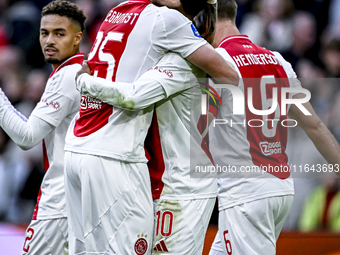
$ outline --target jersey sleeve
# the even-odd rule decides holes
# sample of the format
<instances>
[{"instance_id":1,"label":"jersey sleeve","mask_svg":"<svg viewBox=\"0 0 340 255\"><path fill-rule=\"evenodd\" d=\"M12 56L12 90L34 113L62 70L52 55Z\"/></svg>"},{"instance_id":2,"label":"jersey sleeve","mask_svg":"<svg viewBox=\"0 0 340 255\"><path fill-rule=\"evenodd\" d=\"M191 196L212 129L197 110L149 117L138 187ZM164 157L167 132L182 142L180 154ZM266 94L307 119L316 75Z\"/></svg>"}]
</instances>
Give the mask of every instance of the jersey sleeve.
<instances>
[{"instance_id":1,"label":"jersey sleeve","mask_svg":"<svg viewBox=\"0 0 340 255\"><path fill-rule=\"evenodd\" d=\"M174 53L168 53L157 63L158 64L140 77L143 79L156 80L163 88L166 94L166 98L178 92L188 89L193 86L197 84L197 79L192 68L192 65L190 64L179 55Z\"/></svg>"},{"instance_id":2,"label":"jersey sleeve","mask_svg":"<svg viewBox=\"0 0 340 255\"><path fill-rule=\"evenodd\" d=\"M8 135L17 145L23 149L29 149L33 147L38 143L48 134L55 128L49 124L41 119L31 116L28 119L15 109L12 105L8 100L4 93L0 90L0 125L3 129Z\"/></svg>"},{"instance_id":3,"label":"jersey sleeve","mask_svg":"<svg viewBox=\"0 0 340 255\"><path fill-rule=\"evenodd\" d=\"M74 105L77 99L80 100L79 92L77 92L75 82L75 77L76 71L80 69L80 65L73 65L71 66L65 67L51 78L49 78L53 80L48 83L39 103L37 105L35 109L33 110L32 115L42 119L55 127L59 126L65 117L71 114L69 109L74 109Z\"/></svg>"},{"instance_id":4,"label":"jersey sleeve","mask_svg":"<svg viewBox=\"0 0 340 255\"><path fill-rule=\"evenodd\" d=\"M91 76L88 74L81 74L77 80L77 89L80 91L82 95L97 99L103 102L114 106L120 108L133 111L143 109L165 98L166 96L164 89L156 80L150 79L147 77L140 77L138 80L131 83L123 82L114 82L98 77Z\"/></svg>"},{"instance_id":5,"label":"jersey sleeve","mask_svg":"<svg viewBox=\"0 0 340 255\"><path fill-rule=\"evenodd\" d=\"M192 53L200 47L207 43L199 34L197 30L193 24L183 15L178 11L169 9L163 6L160 10L160 14L156 22L161 25L155 26L154 36L155 35L154 41L155 46L161 49L178 53L184 58L188 57Z\"/></svg>"},{"instance_id":6,"label":"jersey sleeve","mask_svg":"<svg viewBox=\"0 0 340 255\"><path fill-rule=\"evenodd\" d=\"M158 63L158 64L142 75L139 79L132 83L120 82L112 82L99 77L94 77L87 74L82 74L77 81L77 88L83 95L92 97L114 106L129 110L139 110L147 107L178 92L188 89L198 83L190 64L177 54L173 53L167 53Z\"/></svg>"},{"instance_id":7,"label":"jersey sleeve","mask_svg":"<svg viewBox=\"0 0 340 255\"><path fill-rule=\"evenodd\" d=\"M298 79L297 76L290 63L283 58L281 54L277 52L273 52L273 53L276 57L280 63L283 67L286 73L289 80L290 87L293 88L299 88L301 87L301 83ZM290 95L292 96L295 94L293 93Z\"/></svg>"},{"instance_id":8,"label":"jersey sleeve","mask_svg":"<svg viewBox=\"0 0 340 255\"><path fill-rule=\"evenodd\" d=\"M220 54L227 62L233 66L234 70L238 73L239 77L242 77L240 72L237 66L230 55L229 54L224 48L215 48L216 52Z\"/></svg>"}]
</instances>

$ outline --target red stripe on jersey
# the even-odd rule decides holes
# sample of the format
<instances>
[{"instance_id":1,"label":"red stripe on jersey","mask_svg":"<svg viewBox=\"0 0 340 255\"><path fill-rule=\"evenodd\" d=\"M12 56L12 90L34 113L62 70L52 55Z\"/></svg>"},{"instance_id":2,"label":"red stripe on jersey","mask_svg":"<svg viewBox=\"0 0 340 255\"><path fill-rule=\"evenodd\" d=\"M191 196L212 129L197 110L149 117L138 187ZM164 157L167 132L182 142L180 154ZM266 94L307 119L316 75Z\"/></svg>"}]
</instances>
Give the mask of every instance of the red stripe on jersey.
<instances>
[{"instance_id":1,"label":"red stripe on jersey","mask_svg":"<svg viewBox=\"0 0 340 255\"><path fill-rule=\"evenodd\" d=\"M32 220L36 220L37 218L37 216L39 204L41 197L41 189L39 189L38 198L37 196L37 201L34 211L33 215Z\"/></svg>"},{"instance_id":2,"label":"red stripe on jersey","mask_svg":"<svg viewBox=\"0 0 340 255\"><path fill-rule=\"evenodd\" d=\"M211 104L209 104L209 112L213 114L215 117L215 118L219 117L217 115L217 110L216 106L215 106Z\"/></svg>"},{"instance_id":3,"label":"red stripe on jersey","mask_svg":"<svg viewBox=\"0 0 340 255\"><path fill-rule=\"evenodd\" d=\"M213 165L214 163L213 158L209 149L208 145L209 137L209 133L207 133L203 139L202 137L201 147L202 149L208 157L212 163ZM202 115L201 115L198 122L197 127L197 128L201 135L202 135L204 131L208 128L207 125L208 120L206 119L209 117Z\"/></svg>"},{"instance_id":4,"label":"red stripe on jersey","mask_svg":"<svg viewBox=\"0 0 340 255\"><path fill-rule=\"evenodd\" d=\"M116 80L116 74L121 57L125 50L130 33L132 32L141 13L150 3L149 1L131 1L113 8L108 14L98 31L97 38L91 50L88 63L93 75L103 78L114 81ZM93 98L82 96L81 106L79 111L80 115L75 124L74 135L78 137L82 137L87 136L97 131L107 124L113 112L113 106L91 99Z\"/></svg>"},{"instance_id":5,"label":"red stripe on jersey","mask_svg":"<svg viewBox=\"0 0 340 255\"><path fill-rule=\"evenodd\" d=\"M49 168L49 162L47 152L45 141L43 139L42 143L43 151L43 161L45 172L47 172ZM37 216L39 204L41 196L41 190L40 188L37 199L37 203L34 210L33 217L32 219L35 220L37 219Z\"/></svg>"},{"instance_id":6,"label":"red stripe on jersey","mask_svg":"<svg viewBox=\"0 0 340 255\"><path fill-rule=\"evenodd\" d=\"M159 199L164 187L164 184L162 180L162 177L165 171L165 166L162 149L157 117L155 109L154 112L152 122L149 129L146 137L145 144L146 155L148 155L150 159L148 162L148 167L150 175L152 192L153 199Z\"/></svg>"},{"instance_id":7,"label":"red stripe on jersey","mask_svg":"<svg viewBox=\"0 0 340 255\"><path fill-rule=\"evenodd\" d=\"M66 66L69 65L78 64L82 64L82 63L84 59L84 53L79 53L77 54L76 54L66 60L56 68L53 71L50 75L50 78L61 69Z\"/></svg>"},{"instance_id":8,"label":"red stripe on jersey","mask_svg":"<svg viewBox=\"0 0 340 255\"><path fill-rule=\"evenodd\" d=\"M49 162L47 152L45 141L45 140L42 141L43 151L43 162L45 171L46 173L49 167Z\"/></svg>"},{"instance_id":9,"label":"red stripe on jersey","mask_svg":"<svg viewBox=\"0 0 340 255\"><path fill-rule=\"evenodd\" d=\"M229 54L237 65L243 79L244 85L244 93L246 104L246 121L260 119L263 117L250 112L248 105L248 88L253 88L253 105L256 110L267 110L262 108L262 97L260 81L263 76L274 76L276 83L266 85L264 93L269 100L273 98L273 88L277 88L278 96L278 104L281 110L281 87L289 87L289 83L286 72L278 61L273 53L266 49L258 46L252 43L247 36L230 36L221 42L219 47L224 48ZM287 143L287 128L280 125L280 122L288 118L280 114L278 123L274 137L267 137L263 132L261 127L251 127L247 124L247 139L250 145L250 154L254 164L261 167L266 166L268 170L269 167L282 166L289 169L288 163L288 158L285 152ZM262 152L261 147L263 143L268 144L281 144L281 153L273 153L270 155L266 155ZM285 179L290 176L290 172L278 171L280 172L269 172L278 178ZM275 112L267 117L269 119L276 119ZM268 129L273 129L269 120L266 124Z\"/></svg>"}]
</instances>

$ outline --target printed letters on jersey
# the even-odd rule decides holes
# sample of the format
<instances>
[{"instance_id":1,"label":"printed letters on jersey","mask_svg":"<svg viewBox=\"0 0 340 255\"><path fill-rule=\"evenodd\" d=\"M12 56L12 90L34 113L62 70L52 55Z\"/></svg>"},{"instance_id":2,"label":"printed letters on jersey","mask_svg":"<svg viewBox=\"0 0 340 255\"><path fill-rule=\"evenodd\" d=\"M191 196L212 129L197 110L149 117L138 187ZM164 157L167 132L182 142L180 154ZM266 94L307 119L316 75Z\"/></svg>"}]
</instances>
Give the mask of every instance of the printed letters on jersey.
<instances>
[{"instance_id":1,"label":"printed letters on jersey","mask_svg":"<svg viewBox=\"0 0 340 255\"><path fill-rule=\"evenodd\" d=\"M100 28L95 42L91 50L88 63L94 76L105 78L115 82L118 65L126 47L127 42L129 35L132 31L141 13L149 3L149 1L139 1L142 3L138 5L131 2L117 7L111 10ZM107 124L109 118L113 112L112 106L93 99L87 96L82 96L81 101L80 116L76 122L74 130L74 135L78 137L87 136L95 132ZM100 120L96 116L101 116Z\"/></svg>"},{"instance_id":2,"label":"printed letters on jersey","mask_svg":"<svg viewBox=\"0 0 340 255\"><path fill-rule=\"evenodd\" d=\"M266 49L253 44L246 36L233 36L222 41L219 46L227 51L238 67L243 79L244 89L244 97L248 98L249 88L252 88L252 100L254 108L260 110L267 110L271 105L271 101L273 100L274 88L277 88L277 93L278 106L275 112L267 116L260 116L256 115L249 110L248 102L246 99L246 120L252 120L263 119L264 124L263 127L252 127L247 124L247 139L250 145L250 153L254 165L259 166L283 166L288 167L288 159L285 152L287 141L287 128L277 124L288 118L280 115L281 97L281 88L290 86L284 69L273 53ZM290 177L290 172L270 172L275 176L284 179ZM273 119L279 119L279 121L267 121ZM263 77L257 77L260 72Z\"/></svg>"}]
</instances>

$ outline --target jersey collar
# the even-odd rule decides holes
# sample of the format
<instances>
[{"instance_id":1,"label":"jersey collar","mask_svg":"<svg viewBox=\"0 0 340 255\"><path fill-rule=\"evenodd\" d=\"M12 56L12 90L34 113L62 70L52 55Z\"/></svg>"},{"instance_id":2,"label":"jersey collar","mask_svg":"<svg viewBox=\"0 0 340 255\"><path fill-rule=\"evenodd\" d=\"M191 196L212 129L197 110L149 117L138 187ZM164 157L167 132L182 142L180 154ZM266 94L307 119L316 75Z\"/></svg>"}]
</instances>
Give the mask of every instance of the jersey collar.
<instances>
[{"instance_id":1,"label":"jersey collar","mask_svg":"<svg viewBox=\"0 0 340 255\"><path fill-rule=\"evenodd\" d=\"M251 42L248 36L246 35L231 35L233 36L229 36L222 40L218 46L219 47L221 47L221 45L232 40L237 40L242 39L247 40Z\"/></svg>"},{"instance_id":2,"label":"jersey collar","mask_svg":"<svg viewBox=\"0 0 340 255\"><path fill-rule=\"evenodd\" d=\"M78 64L82 64L82 63L84 59L84 53L78 53L67 59L61 64L56 68L53 71L50 76L50 78L61 69L66 66L69 65Z\"/></svg>"}]
</instances>

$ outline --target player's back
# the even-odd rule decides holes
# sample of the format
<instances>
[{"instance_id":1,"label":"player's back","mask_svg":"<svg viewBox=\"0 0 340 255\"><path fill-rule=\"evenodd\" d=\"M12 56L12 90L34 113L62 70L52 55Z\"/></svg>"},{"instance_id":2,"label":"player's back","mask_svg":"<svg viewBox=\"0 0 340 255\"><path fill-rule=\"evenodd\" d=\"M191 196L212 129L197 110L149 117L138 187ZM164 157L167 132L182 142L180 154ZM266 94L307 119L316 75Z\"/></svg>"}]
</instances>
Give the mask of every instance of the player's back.
<instances>
[{"instance_id":1,"label":"player's back","mask_svg":"<svg viewBox=\"0 0 340 255\"><path fill-rule=\"evenodd\" d=\"M296 78L295 74L288 63L284 60L280 54L269 51L252 43L247 36L240 35L228 37L222 41L217 51L226 59L233 63L241 78L238 88L244 95L244 114L234 114L233 100L237 100L228 89L221 90L222 105L217 108L217 119L227 121L227 124L210 126L210 147L215 163L221 167L230 166L228 171L220 175L219 182L219 189L220 203L220 209L251 201L272 195L281 195L294 194L293 183L291 179L286 152L287 136L287 116L281 114L281 88L299 86L288 78ZM276 110L269 114L263 112L272 108L276 100L277 104Z\"/></svg>"},{"instance_id":2,"label":"player's back","mask_svg":"<svg viewBox=\"0 0 340 255\"><path fill-rule=\"evenodd\" d=\"M228 112L224 111L224 117L230 120L228 127L239 139L243 144L232 150L236 153L233 158L237 158L237 149L241 150L243 156L247 155L247 162L260 167L269 165L276 166L287 166L287 156L285 151L287 140L287 127L283 124L288 117L281 114L281 89L287 87L291 87L283 62L279 56L268 50L254 44L245 36L233 36L225 39L220 45L218 51L229 54L228 59L234 63L242 79L238 87L243 92L245 101L245 115L237 115L233 114L232 101L232 94L226 89L223 90L222 105L230 105L232 110ZM276 100L277 106L274 112L267 114L263 111L271 109ZM289 173L274 173L277 177L284 178L289 177ZM243 160L238 163L245 165ZM248 148L240 147L245 144ZM234 121L234 125L230 127Z\"/></svg>"},{"instance_id":3,"label":"player's back","mask_svg":"<svg viewBox=\"0 0 340 255\"><path fill-rule=\"evenodd\" d=\"M99 30L96 41L89 56L89 65L92 71L93 75L113 81L132 82L157 63L160 58L168 51L175 51L186 57L199 47L206 43L203 39L197 37L192 29L191 22L177 11L163 7L159 8L145 0L141 1L128 1L111 10ZM83 95L81 104L80 113L75 122L71 125L72 129L68 133L66 149L72 151L110 157L130 162L146 162L143 143L152 118L152 107L139 111L129 111L120 109Z\"/></svg>"}]
</instances>

